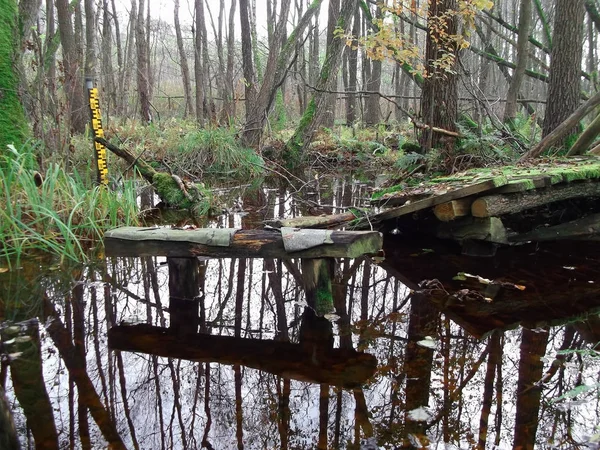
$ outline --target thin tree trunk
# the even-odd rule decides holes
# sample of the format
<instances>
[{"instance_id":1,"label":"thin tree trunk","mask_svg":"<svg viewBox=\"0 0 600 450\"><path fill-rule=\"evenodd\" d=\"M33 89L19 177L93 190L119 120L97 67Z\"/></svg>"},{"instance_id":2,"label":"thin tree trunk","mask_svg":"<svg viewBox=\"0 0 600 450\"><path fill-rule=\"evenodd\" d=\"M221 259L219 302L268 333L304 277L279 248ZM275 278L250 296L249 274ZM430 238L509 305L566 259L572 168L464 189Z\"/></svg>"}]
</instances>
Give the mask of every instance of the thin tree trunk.
<instances>
[{"instance_id":1,"label":"thin tree trunk","mask_svg":"<svg viewBox=\"0 0 600 450\"><path fill-rule=\"evenodd\" d=\"M236 114L236 105L234 81L235 32L235 15L237 0L231 0L231 6L229 12L229 18L227 42L227 67L226 74L225 105L224 107L228 124L231 124L235 118Z\"/></svg>"},{"instance_id":2,"label":"thin tree trunk","mask_svg":"<svg viewBox=\"0 0 600 450\"><path fill-rule=\"evenodd\" d=\"M517 61L507 95L503 121L512 126L517 114L517 99L527 66L528 58L528 51L527 51L529 32L532 20L532 9L531 0L521 0L519 20L519 31L517 43Z\"/></svg>"},{"instance_id":3,"label":"thin tree trunk","mask_svg":"<svg viewBox=\"0 0 600 450\"><path fill-rule=\"evenodd\" d=\"M491 410L494 390L494 380L497 365L501 359L502 348L501 345L501 332L496 331L489 337L488 346L488 356L487 367L483 387L482 410L480 416L480 420L478 442L478 449L483 450L487 449L486 445L488 430L489 415ZM501 408L503 405L497 405L497 408Z\"/></svg>"},{"instance_id":4,"label":"thin tree trunk","mask_svg":"<svg viewBox=\"0 0 600 450\"><path fill-rule=\"evenodd\" d=\"M327 49L325 58L314 93L292 138L287 142L286 147L292 158L297 160L301 159L302 154L311 141L316 131L322 126L324 117L327 113L327 97L323 94L331 91L333 87L332 83L336 80L334 76L338 71L341 63L341 57L345 42L341 39L333 39ZM343 0L341 6L339 15L337 25L343 29L348 29L350 22L356 10L357 0Z\"/></svg>"},{"instance_id":5,"label":"thin tree trunk","mask_svg":"<svg viewBox=\"0 0 600 450\"><path fill-rule=\"evenodd\" d=\"M79 56L81 52L76 40L77 38L73 26L73 22L69 4L67 0L56 0L57 17L59 26L59 30L62 47L64 74L65 79L64 83L66 95L70 129L78 133L84 133L87 122L87 108L84 107L83 86L83 81L81 75L81 66L82 62Z\"/></svg>"},{"instance_id":6,"label":"thin tree trunk","mask_svg":"<svg viewBox=\"0 0 600 450\"><path fill-rule=\"evenodd\" d=\"M145 36L144 7L144 0L139 0L138 7L135 34L137 58L137 89L139 97L141 119L143 123L148 124L152 121L150 110L150 100L149 81L148 76L149 72L148 65L148 56L146 39L150 37Z\"/></svg>"},{"instance_id":7,"label":"thin tree trunk","mask_svg":"<svg viewBox=\"0 0 600 450\"><path fill-rule=\"evenodd\" d=\"M184 111L184 117L192 113L192 106L191 89L189 68L183 40L179 18L180 0L174 0L174 22L177 44L180 60L182 80L183 81L184 99L185 106Z\"/></svg>"},{"instance_id":8,"label":"thin tree trunk","mask_svg":"<svg viewBox=\"0 0 600 450\"><path fill-rule=\"evenodd\" d=\"M380 98L379 94L381 86L382 66L382 60L373 60L371 63L371 70L366 81L366 89L368 92L365 105L365 112L364 121L367 126L372 126L378 124L380 120L381 114L380 104L379 100ZM381 4L376 7L375 20L381 20L383 15Z\"/></svg>"},{"instance_id":9,"label":"thin tree trunk","mask_svg":"<svg viewBox=\"0 0 600 450\"><path fill-rule=\"evenodd\" d=\"M204 109L205 95L204 84L209 81L204 79L204 71L203 64L208 63L202 59L202 50L203 46L202 39L203 16L200 12L203 8L202 4L203 0L195 0L195 16L194 52L194 71L196 92L195 99L195 108L196 120L200 125L204 124L205 118Z\"/></svg>"},{"instance_id":10,"label":"thin tree trunk","mask_svg":"<svg viewBox=\"0 0 600 450\"><path fill-rule=\"evenodd\" d=\"M525 450L534 448L536 441L536 435L539 419L540 401L543 384L537 382L542 378L544 365L541 359L545 354L549 334L547 330L535 331L523 328L519 366L519 376L517 386L517 395L514 438L513 447Z\"/></svg>"},{"instance_id":11,"label":"thin tree trunk","mask_svg":"<svg viewBox=\"0 0 600 450\"><path fill-rule=\"evenodd\" d=\"M322 0L315 0L306 11L281 49L271 49L261 88L257 95L252 98L252 102L248 105L248 96L246 100L246 121L242 138L243 142L249 146L256 147L260 144L260 140L267 117L278 89L285 80L292 55L295 51L297 42L301 39L303 33L314 15L318 12ZM285 27L290 1L286 0L282 7L279 21L276 27L274 38L274 43L281 43ZM247 85L246 95L254 95Z\"/></svg>"}]
</instances>

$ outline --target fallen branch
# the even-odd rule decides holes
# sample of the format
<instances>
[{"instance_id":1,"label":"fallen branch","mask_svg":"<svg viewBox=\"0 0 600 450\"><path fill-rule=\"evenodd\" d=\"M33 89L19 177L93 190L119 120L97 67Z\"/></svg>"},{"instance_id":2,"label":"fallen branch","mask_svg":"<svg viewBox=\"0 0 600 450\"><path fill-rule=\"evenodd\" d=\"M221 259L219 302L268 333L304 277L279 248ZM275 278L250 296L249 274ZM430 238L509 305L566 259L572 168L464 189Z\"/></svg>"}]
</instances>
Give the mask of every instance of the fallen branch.
<instances>
[{"instance_id":1,"label":"fallen branch","mask_svg":"<svg viewBox=\"0 0 600 450\"><path fill-rule=\"evenodd\" d=\"M193 183L185 181L176 175L157 171L151 167L148 163L124 149L118 147L101 138L95 138L95 141L101 143L112 152L129 163L131 166L135 167L145 180L152 184L157 194L163 202L172 207L190 210L194 216L200 216L205 215L210 206L207 197L207 192L201 183Z\"/></svg>"},{"instance_id":2,"label":"fallen branch","mask_svg":"<svg viewBox=\"0 0 600 450\"><path fill-rule=\"evenodd\" d=\"M600 91L584 103L564 121L549 134L541 140L538 145L523 155L520 160L521 161L539 156L543 152L548 149L562 138L577 125L577 123L593 110L596 106L600 105Z\"/></svg>"}]
</instances>

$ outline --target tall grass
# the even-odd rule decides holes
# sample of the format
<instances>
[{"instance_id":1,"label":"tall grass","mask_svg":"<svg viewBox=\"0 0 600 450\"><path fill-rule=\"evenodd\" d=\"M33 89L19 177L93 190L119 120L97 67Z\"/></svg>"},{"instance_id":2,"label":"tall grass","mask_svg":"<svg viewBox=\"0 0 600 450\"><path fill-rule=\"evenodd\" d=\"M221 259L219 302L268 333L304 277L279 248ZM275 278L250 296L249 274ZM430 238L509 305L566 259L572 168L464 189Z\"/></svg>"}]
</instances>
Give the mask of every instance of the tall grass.
<instances>
[{"instance_id":1,"label":"tall grass","mask_svg":"<svg viewBox=\"0 0 600 450\"><path fill-rule=\"evenodd\" d=\"M264 166L264 161L254 150L242 147L237 140L233 130L219 127L199 129L186 134L182 139L178 147L179 152L176 157L181 167L213 177L228 179L245 180L262 175Z\"/></svg>"},{"instance_id":2,"label":"tall grass","mask_svg":"<svg viewBox=\"0 0 600 450\"><path fill-rule=\"evenodd\" d=\"M88 259L88 250L100 240L105 230L112 227L137 224L137 208L134 181L126 182L121 193L110 191L102 186L88 187L77 174L69 175L58 164L52 164L47 168L42 184L38 187L34 178L35 172L32 168L32 148L25 146L19 150L10 145L0 164L0 255L9 262L31 253L42 252L57 256L62 260L84 261Z\"/></svg>"}]
</instances>

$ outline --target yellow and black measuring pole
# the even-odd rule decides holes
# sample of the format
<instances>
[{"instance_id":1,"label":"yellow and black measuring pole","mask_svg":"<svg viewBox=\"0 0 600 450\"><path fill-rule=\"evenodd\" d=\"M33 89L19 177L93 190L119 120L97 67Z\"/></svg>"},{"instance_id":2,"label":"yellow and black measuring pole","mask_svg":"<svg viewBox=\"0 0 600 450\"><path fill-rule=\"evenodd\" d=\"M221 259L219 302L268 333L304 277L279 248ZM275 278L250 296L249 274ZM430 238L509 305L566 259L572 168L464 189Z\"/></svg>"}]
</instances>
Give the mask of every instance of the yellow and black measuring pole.
<instances>
[{"instance_id":1,"label":"yellow and black measuring pole","mask_svg":"<svg viewBox=\"0 0 600 450\"><path fill-rule=\"evenodd\" d=\"M93 79L90 77L86 77L86 88L88 89L89 97L89 104L91 112L91 121L94 140L94 159L97 165L97 179L99 184L104 185L108 185L107 151L104 145L96 142L95 138L104 138L104 133L103 129L99 103L99 96L98 89L94 85Z\"/></svg>"}]
</instances>

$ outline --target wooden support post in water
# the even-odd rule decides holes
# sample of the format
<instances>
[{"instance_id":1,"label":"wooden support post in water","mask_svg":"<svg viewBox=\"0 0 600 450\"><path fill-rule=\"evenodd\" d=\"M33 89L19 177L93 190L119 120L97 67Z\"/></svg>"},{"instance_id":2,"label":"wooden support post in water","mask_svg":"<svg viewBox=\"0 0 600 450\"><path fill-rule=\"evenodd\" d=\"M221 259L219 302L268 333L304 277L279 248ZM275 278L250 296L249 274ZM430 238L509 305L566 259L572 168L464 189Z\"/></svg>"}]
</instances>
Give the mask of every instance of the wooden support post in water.
<instances>
[{"instance_id":1,"label":"wooden support post in water","mask_svg":"<svg viewBox=\"0 0 600 450\"><path fill-rule=\"evenodd\" d=\"M167 258L169 273L169 297L170 328L176 333L180 335L184 335L197 333L199 325L199 263L197 258Z\"/></svg>"},{"instance_id":2,"label":"wooden support post in water","mask_svg":"<svg viewBox=\"0 0 600 450\"><path fill-rule=\"evenodd\" d=\"M323 258L319 259L302 259L301 262L303 279L307 304L316 312L317 316L323 316L335 311L333 302L332 281L335 270L335 259L331 258Z\"/></svg>"}]
</instances>

